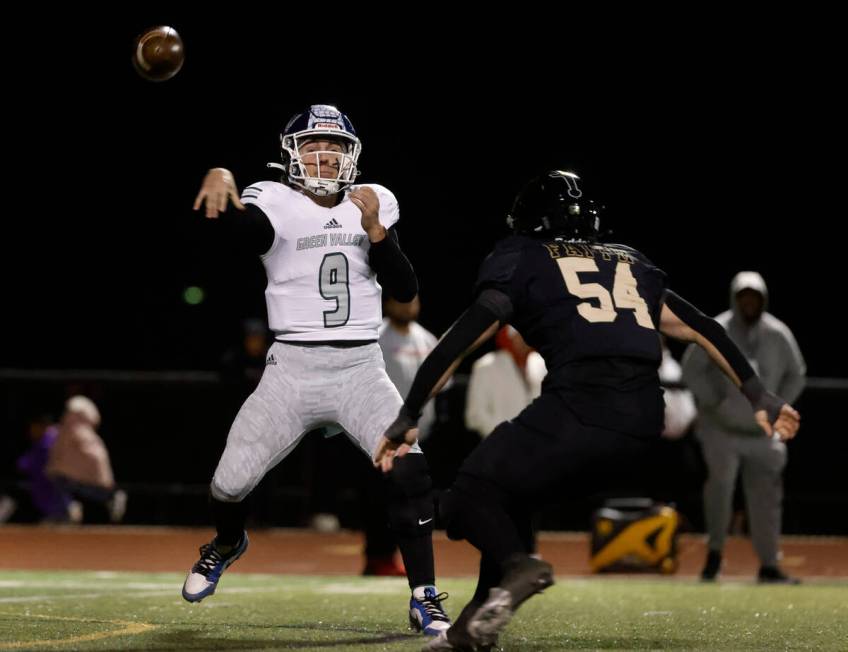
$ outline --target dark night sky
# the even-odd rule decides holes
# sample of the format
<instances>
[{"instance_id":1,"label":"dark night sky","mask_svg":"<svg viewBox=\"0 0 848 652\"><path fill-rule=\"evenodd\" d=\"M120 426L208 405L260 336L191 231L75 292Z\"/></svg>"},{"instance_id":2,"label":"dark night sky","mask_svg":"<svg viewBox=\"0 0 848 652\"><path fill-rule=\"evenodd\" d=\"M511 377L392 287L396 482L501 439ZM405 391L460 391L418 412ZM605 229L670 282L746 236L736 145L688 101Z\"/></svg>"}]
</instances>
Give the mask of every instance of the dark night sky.
<instances>
[{"instance_id":1,"label":"dark night sky","mask_svg":"<svg viewBox=\"0 0 848 652\"><path fill-rule=\"evenodd\" d=\"M616 239L639 248L670 274L671 286L711 315L726 308L729 279L740 269L759 269L772 289L772 311L795 331L813 375L844 375L846 358L837 314L846 277L836 246L845 208L834 201L844 171L844 134L837 130L839 75L828 38L800 27L792 39L782 30L712 32L709 37L660 30L620 39L605 27L584 31L585 44L563 35L520 48L505 32L450 30L407 38L401 24L361 33L353 29L309 30L307 17L221 19L203 23L137 9L132 17L102 16L89 25L92 42L65 49L66 27L59 22L36 38L51 57L40 57L11 81L22 88L14 121L7 121L18 166L10 205L23 215L7 253L7 328L2 367L149 369L214 368L222 351L236 338L242 318L264 314L264 275L259 262L232 254L189 209L206 168L222 165L233 169L240 187L269 175L264 162L278 160L278 132L291 114L314 102L334 102L350 116L362 140L361 179L387 185L399 198L401 242L420 275L424 324L440 334L467 303L477 265L504 230L503 219L515 192L528 177L551 167L574 167L599 187ZM177 77L160 85L140 80L129 63L133 37L147 25L173 23L184 39L188 59ZM182 303L182 290L191 284L206 288L206 301L196 308Z\"/></svg>"}]
</instances>

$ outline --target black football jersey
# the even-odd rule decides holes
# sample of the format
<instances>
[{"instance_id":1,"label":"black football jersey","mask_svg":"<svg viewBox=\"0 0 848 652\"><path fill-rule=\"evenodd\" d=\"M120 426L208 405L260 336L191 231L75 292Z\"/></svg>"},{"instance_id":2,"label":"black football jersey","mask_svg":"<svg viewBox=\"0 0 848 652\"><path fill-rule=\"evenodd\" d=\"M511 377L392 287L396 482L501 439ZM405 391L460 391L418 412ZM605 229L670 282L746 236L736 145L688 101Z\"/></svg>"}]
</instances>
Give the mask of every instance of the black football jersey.
<instances>
[{"instance_id":1,"label":"black football jersey","mask_svg":"<svg viewBox=\"0 0 848 652\"><path fill-rule=\"evenodd\" d=\"M528 343L542 355L549 367L544 389L563 393L576 414L587 423L638 434L652 434L661 430L663 405L657 374L661 353L658 325L667 276L638 251L623 245L547 240L522 236L511 236L499 242L481 266L475 292L491 286L509 295L514 308L512 323Z\"/></svg>"}]
</instances>

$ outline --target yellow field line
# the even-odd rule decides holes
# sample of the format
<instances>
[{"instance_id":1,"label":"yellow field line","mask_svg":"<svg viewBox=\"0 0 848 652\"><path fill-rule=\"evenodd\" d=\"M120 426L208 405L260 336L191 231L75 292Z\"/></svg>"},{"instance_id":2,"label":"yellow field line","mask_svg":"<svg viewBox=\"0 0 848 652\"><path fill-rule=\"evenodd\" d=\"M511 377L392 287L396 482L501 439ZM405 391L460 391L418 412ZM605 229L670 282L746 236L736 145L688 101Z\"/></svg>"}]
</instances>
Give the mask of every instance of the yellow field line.
<instances>
[{"instance_id":1,"label":"yellow field line","mask_svg":"<svg viewBox=\"0 0 848 652\"><path fill-rule=\"evenodd\" d=\"M61 639L41 639L11 642L0 642L0 650L24 648L39 645L64 645L91 641L118 636L141 634L155 629L157 625L114 620L105 621L79 618L13 613L2 613L6 616L25 617L79 622L86 623L104 623L121 626L122 628Z\"/></svg>"}]
</instances>

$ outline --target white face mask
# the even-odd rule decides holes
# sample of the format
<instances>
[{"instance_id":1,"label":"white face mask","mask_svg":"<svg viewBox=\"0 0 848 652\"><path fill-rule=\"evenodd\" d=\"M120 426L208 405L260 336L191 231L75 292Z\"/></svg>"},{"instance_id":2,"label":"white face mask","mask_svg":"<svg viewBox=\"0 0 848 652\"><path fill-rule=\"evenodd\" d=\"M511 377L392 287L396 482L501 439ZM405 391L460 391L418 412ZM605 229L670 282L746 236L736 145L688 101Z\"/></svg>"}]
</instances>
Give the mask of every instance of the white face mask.
<instances>
[{"instance_id":1,"label":"white face mask","mask_svg":"<svg viewBox=\"0 0 848 652\"><path fill-rule=\"evenodd\" d=\"M358 174L357 163L361 148L361 143L354 135L340 131L312 129L286 135L282 139L282 147L288 159L288 165L284 170L290 183L318 196L324 196L336 194L353 184ZM345 142L344 151L319 150L302 153L301 149L307 141L319 140L323 138L341 139ZM333 166L334 175L322 178L320 160L323 155L331 155L332 160L338 163L338 170ZM309 174L304 157L313 165L317 164L317 177Z\"/></svg>"}]
</instances>

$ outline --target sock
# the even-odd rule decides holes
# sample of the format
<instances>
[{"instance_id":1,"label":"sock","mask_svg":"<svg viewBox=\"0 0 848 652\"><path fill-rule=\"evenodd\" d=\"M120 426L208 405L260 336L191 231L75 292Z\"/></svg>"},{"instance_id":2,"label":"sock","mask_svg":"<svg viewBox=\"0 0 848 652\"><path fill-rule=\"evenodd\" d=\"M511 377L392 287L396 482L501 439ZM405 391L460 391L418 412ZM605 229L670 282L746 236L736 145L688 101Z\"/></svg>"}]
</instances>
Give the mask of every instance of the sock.
<instances>
[{"instance_id":1,"label":"sock","mask_svg":"<svg viewBox=\"0 0 848 652\"><path fill-rule=\"evenodd\" d=\"M429 533L423 536L413 537L400 537L398 542L408 579L410 588L435 585L435 575L432 542L432 538Z\"/></svg>"},{"instance_id":2,"label":"sock","mask_svg":"<svg viewBox=\"0 0 848 652\"><path fill-rule=\"evenodd\" d=\"M244 502L222 502L210 496L210 502L217 532L215 546L222 554L226 554L241 543L245 527L246 513Z\"/></svg>"}]
</instances>

